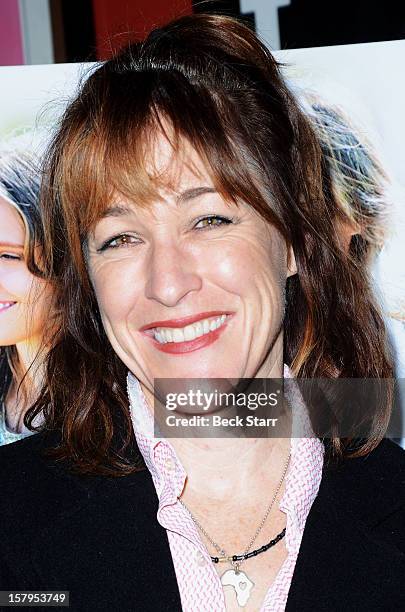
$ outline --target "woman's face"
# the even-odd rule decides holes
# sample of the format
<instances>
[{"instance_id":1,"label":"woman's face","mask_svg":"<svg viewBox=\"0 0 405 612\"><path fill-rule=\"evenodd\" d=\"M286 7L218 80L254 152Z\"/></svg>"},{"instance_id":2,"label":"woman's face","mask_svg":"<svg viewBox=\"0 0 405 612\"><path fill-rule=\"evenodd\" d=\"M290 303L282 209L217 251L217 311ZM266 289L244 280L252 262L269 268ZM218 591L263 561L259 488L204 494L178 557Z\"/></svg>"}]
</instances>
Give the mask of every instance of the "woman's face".
<instances>
[{"instance_id":1,"label":"woman's face","mask_svg":"<svg viewBox=\"0 0 405 612\"><path fill-rule=\"evenodd\" d=\"M280 235L244 203L239 208L226 202L215 190L211 179L200 158L190 146L186 151L187 165L179 157L172 159L170 146L164 136L158 136L151 159L154 168L167 173L169 186L159 190L159 195L148 209L137 208L136 203L117 196L88 239L88 265L106 333L114 349L124 363L149 389L153 389L153 378L236 378L260 376L282 376L282 327L284 308L284 290L287 274L287 249Z\"/></svg>"},{"instance_id":2,"label":"woman's face","mask_svg":"<svg viewBox=\"0 0 405 612\"><path fill-rule=\"evenodd\" d=\"M34 343L41 340L43 330L50 313L51 295L49 285L29 272L24 259L25 228L23 220L17 209L6 200L0 196L0 346L17 345L21 343Z\"/></svg>"}]
</instances>

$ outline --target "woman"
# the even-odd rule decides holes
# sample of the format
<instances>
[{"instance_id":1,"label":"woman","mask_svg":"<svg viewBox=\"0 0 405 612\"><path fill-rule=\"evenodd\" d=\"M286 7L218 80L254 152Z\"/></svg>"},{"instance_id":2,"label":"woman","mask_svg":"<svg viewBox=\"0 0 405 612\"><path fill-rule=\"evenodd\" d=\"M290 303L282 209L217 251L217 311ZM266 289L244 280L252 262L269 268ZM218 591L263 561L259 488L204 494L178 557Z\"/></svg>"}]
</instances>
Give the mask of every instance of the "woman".
<instances>
[{"instance_id":1,"label":"woman","mask_svg":"<svg viewBox=\"0 0 405 612\"><path fill-rule=\"evenodd\" d=\"M405 411L405 400L401 382L405 373L405 329L403 325L404 315L401 311L401 300L405 293L405 289L400 275L392 275L392 261L389 267L382 265L379 256L387 242L388 234L392 232L394 213L394 197L400 201L401 193L396 193L383 168L372 145L361 131L355 128L341 110L328 104L321 100L308 96L306 111L314 126L330 173L335 194L342 210L337 220L337 225L350 254L360 266L368 266L377 282L377 287L385 299L386 322L395 359L395 373L398 380L397 390L399 406L403 408L391 420L390 427L391 435L397 439L402 437ZM390 247L395 240L394 236L389 237ZM401 235L401 224L398 232L397 227L397 237ZM395 256L395 249L390 253Z\"/></svg>"},{"instance_id":2,"label":"woman","mask_svg":"<svg viewBox=\"0 0 405 612\"><path fill-rule=\"evenodd\" d=\"M315 98L309 97L306 110L313 124L321 146L341 209L341 223L347 226L346 233L350 239L349 247L352 255L362 264L371 264L383 246L388 234L391 207L389 181L372 145L360 131L355 128L341 110Z\"/></svg>"},{"instance_id":3,"label":"woman","mask_svg":"<svg viewBox=\"0 0 405 612\"><path fill-rule=\"evenodd\" d=\"M25 412L35 399L41 384L41 363L45 346L45 330L50 331L50 310L52 299L52 286L41 278L41 273L35 263L42 240L38 202L40 176L32 156L15 151L0 154L0 357L0 445L16 441L32 433L24 423Z\"/></svg>"},{"instance_id":4,"label":"woman","mask_svg":"<svg viewBox=\"0 0 405 612\"><path fill-rule=\"evenodd\" d=\"M390 413L390 389L382 394L359 441L333 432L331 444L315 435L299 392L287 398L305 422L306 435L278 437L227 436L217 437L161 437L154 432L153 416L161 398L153 383L167 379L182 389L181 379L220 380L332 378L391 378L392 366L383 322L367 281L339 243L334 223L338 208L314 133L282 80L275 60L249 29L227 17L199 15L176 20L97 68L66 111L47 158L43 196L47 246L46 265L57 280L63 312L63 336L49 354L44 391L28 417L45 414L45 431L0 454L0 486L7 502L0 505L1 516L19 521L20 529L2 539L0 551L0 586L4 588L69 590L73 610L280 610L395 609L403 603L403 490L399 489L405 466L403 451L383 439Z\"/></svg>"}]
</instances>

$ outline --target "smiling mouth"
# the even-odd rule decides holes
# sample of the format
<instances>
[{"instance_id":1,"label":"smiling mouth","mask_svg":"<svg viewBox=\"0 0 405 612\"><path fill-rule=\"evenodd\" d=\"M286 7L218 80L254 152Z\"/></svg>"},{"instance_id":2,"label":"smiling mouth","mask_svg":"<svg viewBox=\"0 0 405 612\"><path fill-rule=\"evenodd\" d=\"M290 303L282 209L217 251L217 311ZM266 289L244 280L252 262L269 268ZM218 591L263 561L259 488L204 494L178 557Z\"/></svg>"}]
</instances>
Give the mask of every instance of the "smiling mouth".
<instances>
[{"instance_id":1,"label":"smiling mouth","mask_svg":"<svg viewBox=\"0 0 405 612\"><path fill-rule=\"evenodd\" d=\"M0 302L0 312L3 312L9 309L17 303L15 302Z\"/></svg>"},{"instance_id":2,"label":"smiling mouth","mask_svg":"<svg viewBox=\"0 0 405 612\"><path fill-rule=\"evenodd\" d=\"M193 341L197 338L207 335L223 326L227 320L232 315L223 314L219 316L202 319L184 327L167 328L163 327L159 327L148 330L149 334L160 344L165 344L169 343L176 344Z\"/></svg>"}]
</instances>

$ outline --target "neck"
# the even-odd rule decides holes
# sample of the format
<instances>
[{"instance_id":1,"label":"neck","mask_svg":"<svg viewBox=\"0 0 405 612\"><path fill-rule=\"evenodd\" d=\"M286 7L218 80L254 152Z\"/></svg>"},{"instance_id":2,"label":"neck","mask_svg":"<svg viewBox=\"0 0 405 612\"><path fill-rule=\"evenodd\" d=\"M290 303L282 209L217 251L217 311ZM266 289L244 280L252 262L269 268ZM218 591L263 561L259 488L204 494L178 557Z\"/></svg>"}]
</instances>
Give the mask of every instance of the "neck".
<instances>
[{"instance_id":1,"label":"neck","mask_svg":"<svg viewBox=\"0 0 405 612\"><path fill-rule=\"evenodd\" d=\"M256 496L260 497L263 490L275 489L281 477L285 463L288 457L291 441L287 438L250 438L229 440L223 439L180 439L170 440L187 474L187 478L183 495L189 498L200 499L203 491L205 498L209 498L213 505L226 502L229 508L233 506L240 509L244 503L250 504Z\"/></svg>"},{"instance_id":2,"label":"neck","mask_svg":"<svg viewBox=\"0 0 405 612\"><path fill-rule=\"evenodd\" d=\"M236 508L240 508L245 501L251 503L255 496L260 496L263 488L276 487L281 477L290 449L290 423L286 421L283 431L280 427L280 438L268 437L252 438L242 437L221 437L221 431L216 429L216 438L199 437L181 438L169 438L187 474L185 488L181 499L201 498L201 492L215 504L226 503L229 507L233 501ZM272 353L272 360L267 362L258 372L256 378L283 378L283 360L282 349ZM153 415L153 399L141 383L142 389L148 401L149 407Z\"/></svg>"}]
</instances>

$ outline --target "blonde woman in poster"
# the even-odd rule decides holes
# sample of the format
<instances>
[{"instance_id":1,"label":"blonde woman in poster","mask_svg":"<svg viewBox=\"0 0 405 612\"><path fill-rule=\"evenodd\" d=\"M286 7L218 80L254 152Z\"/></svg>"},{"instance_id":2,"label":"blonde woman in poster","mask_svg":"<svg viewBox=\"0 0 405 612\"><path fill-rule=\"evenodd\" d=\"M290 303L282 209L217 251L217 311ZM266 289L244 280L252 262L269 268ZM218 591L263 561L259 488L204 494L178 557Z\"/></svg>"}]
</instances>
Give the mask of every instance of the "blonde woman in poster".
<instances>
[{"instance_id":1,"label":"blonde woman in poster","mask_svg":"<svg viewBox=\"0 0 405 612\"><path fill-rule=\"evenodd\" d=\"M315 133L284 81L274 58L247 27L230 18L200 14L183 18L154 31L141 43L132 45L94 71L65 112L47 157L43 200L47 234L45 262L56 289L62 317L60 342L49 351L43 395L29 411L28 421L44 413L44 428L38 435L0 449L0 514L7 525L13 521L20 526L0 539L0 589L69 590L73 610L219 612L373 610L404 608L405 452L384 437L391 412L390 387L383 389L361 438L334 430L326 438L312 429L312 416L298 390L289 400L305 422L305 435L252 436L230 435L161 437L155 434L156 379L276 379L294 389L303 379L391 379L394 367L383 319L365 271L354 265L335 228L339 209Z\"/></svg>"},{"instance_id":2,"label":"blonde woman in poster","mask_svg":"<svg viewBox=\"0 0 405 612\"><path fill-rule=\"evenodd\" d=\"M0 152L0 445L11 443L34 433L24 425L24 413L34 401L42 385L42 373L41 364L49 344L54 322L52 313L53 292L50 284L42 279L38 261L43 240L38 198L39 194L40 175L38 163L33 155L16 150Z\"/></svg>"},{"instance_id":3,"label":"blonde woman in poster","mask_svg":"<svg viewBox=\"0 0 405 612\"><path fill-rule=\"evenodd\" d=\"M341 209L336 222L339 231L351 257L361 266L372 272L377 298L381 303L390 337L395 364L398 410L390 426L391 436L399 441L404 434L405 402L405 389L403 382L405 375L405 277L397 262L404 244L401 236L405 232L404 213L400 214L405 202L405 191L389 176L371 141L360 127L355 125L343 108L329 103L320 97L301 94L300 99L315 128L332 180L333 188ZM392 261L387 262L384 248L388 243ZM400 272L396 277L392 268Z\"/></svg>"}]
</instances>

